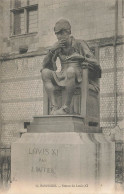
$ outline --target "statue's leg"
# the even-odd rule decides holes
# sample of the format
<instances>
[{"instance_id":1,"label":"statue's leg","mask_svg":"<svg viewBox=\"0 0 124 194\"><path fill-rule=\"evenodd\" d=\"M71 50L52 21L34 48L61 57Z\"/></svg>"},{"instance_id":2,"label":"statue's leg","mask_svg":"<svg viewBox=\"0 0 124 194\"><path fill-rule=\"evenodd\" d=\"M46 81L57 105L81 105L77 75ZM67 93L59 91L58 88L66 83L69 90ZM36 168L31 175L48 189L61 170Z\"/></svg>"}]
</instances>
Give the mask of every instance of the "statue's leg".
<instances>
[{"instance_id":1,"label":"statue's leg","mask_svg":"<svg viewBox=\"0 0 124 194\"><path fill-rule=\"evenodd\" d=\"M75 73L75 69L73 67L69 67L67 70L67 82L65 88L65 104L68 108L70 106L72 99L75 89L76 84L75 81L76 74Z\"/></svg>"},{"instance_id":2,"label":"statue's leg","mask_svg":"<svg viewBox=\"0 0 124 194\"><path fill-rule=\"evenodd\" d=\"M53 79L52 70L47 69L43 69L41 75L42 75L42 79L44 84L45 89L47 93L52 106L55 108L55 106L57 110L58 107L56 102L55 93L56 87L53 83Z\"/></svg>"},{"instance_id":3,"label":"statue's leg","mask_svg":"<svg viewBox=\"0 0 124 194\"><path fill-rule=\"evenodd\" d=\"M72 99L75 89L76 84L75 81L76 76L75 69L73 67L69 67L67 70L66 74L67 76L67 80L65 88L65 99L64 106L63 106L58 110L55 111L54 114L59 115L69 114L70 110L70 106Z\"/></svg>"}]
</instances>

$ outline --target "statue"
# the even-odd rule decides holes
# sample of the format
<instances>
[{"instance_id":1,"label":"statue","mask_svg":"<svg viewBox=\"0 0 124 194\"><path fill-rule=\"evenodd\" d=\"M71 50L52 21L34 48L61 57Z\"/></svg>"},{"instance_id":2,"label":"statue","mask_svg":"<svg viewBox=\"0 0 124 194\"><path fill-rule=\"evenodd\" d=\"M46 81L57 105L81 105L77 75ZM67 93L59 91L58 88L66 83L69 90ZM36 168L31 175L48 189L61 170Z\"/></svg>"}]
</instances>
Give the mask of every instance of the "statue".
<instances>
[{"instance_id":1,"label":"statue","mask_svg":"<svg viewBox=\"0 0 124 194\"><path fill-rule=\"evenodd\" d=\"M70 106L75 89L76 85L81 83L82 81L82 66L87 66L88 68L95 69L98 75L99 73L100 75L101 70L99 65L96 59L90 50L86 42L84 41L80 41L71 36L71 27L70 23L66 20L65 19L61 19L55 24L54 31L58 40L51 48L45 57L42 64L41 73L42 79L51 104L51 115L64 115L69 114L70 110ZM58 107L57 102L56 104L55 92L58 88L62 88L60 87L64 87L65 91L65 101L62 107ZM59 57L61 64L61 70L60 72L56 72L57 69L56 64L57 57Z\"/></svg>"}]
</instances>

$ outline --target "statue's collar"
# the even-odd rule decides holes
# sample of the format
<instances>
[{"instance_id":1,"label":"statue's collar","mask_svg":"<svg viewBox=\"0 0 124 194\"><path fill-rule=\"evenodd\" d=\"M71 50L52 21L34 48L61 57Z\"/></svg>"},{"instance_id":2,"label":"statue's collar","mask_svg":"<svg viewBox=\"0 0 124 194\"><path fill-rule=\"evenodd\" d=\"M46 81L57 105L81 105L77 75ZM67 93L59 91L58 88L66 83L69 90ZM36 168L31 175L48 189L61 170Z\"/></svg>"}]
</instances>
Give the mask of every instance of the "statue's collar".
<instances>
[{"instance_id":1,"label":"statue's collar","mask_svg":"<svg viewBox=\"0 0 124 194\"><path fill-rule=\"evenodd\" d=\"M75 50L76 51L78 52L78 45L76 40L73 36L69 37L71 38L72 46Z\"/></svg>"}]
</instances>

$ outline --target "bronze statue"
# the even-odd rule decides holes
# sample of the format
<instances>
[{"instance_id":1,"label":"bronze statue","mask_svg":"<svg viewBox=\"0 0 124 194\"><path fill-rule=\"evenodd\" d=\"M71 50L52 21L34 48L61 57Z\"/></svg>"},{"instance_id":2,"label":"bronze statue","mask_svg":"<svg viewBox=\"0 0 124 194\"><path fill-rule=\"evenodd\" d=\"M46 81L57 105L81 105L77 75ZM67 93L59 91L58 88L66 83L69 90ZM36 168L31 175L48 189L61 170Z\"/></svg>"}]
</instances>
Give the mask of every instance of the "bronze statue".
<instances>
[{"instance_id":1,"label":"bronze statue","mask_svg":"<svg viewBox=\"0 0 124 194\"><path fill-rule=\"evenodd\" d=\"M66 20L65 19L61 19L55 24L54 31L58 40L51 48L45 57L42 66L41 73L43 82L50 101L52 106L52 109L51 114L54 115L62 115L69 114L70 110L70 106L75 88L77 84L81 83L82 79L82 66L86 65L88 68L95 69L99 75L100 73L100 67L96 59L90 50L86 42L77 40L72 36L71 35L71 27L70 23ZM65 101L62 107L58 107L57 102L56 104L55 92L57 89L62 87L66 88L65 89ZM57 57L59 57L61 64L61 70L60 72L56 72L57 69L56 64Z\"/></svg>"}]
</instances>

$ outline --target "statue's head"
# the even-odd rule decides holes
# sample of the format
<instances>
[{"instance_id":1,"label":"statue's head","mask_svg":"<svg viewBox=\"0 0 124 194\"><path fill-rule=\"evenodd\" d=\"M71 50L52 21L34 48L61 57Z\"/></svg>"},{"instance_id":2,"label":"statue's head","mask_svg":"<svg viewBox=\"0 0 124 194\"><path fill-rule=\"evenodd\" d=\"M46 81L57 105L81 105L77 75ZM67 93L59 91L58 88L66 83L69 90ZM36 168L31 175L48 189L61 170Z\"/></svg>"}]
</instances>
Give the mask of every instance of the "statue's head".
<instances>
[{"instance_id":1,"label":"statue's head","mask_svg":"<svg viewBox=\"0 0 124 194\"><path fill-rule=\"evenodd\" d=\"M71 33L71 26L68 20L64 19L60 19L60 20L56 22L54 29L54 31L58 39L59 40L63 39L67 40L69 37Z\"/></svg>"},{"instance_id":2,"label":"statue's head","mask_svg":"<svg viewBox=\"0 0 124 194\"><path fill-rule=\"evenodd\" d=\"M60 20L56 22L54 29L55 34L61 31L61 30L65 30L66 31L70 34L71 34L71 26L68 20L64 19L60 19Z\"/></svg>"},{"instance_id":3,"label":"statue's head","mask_svg":"<svg viewBox=\"0 0 124 194\"><path fill-rule=\"evenodd\" d=\"M71 26L68 20L64 19L61 19L57 22L56 23L54 29L55 34L61 31L61 30L65 30L66 31L70 34L71 34Z\"/></svg>"}]
</instances>

